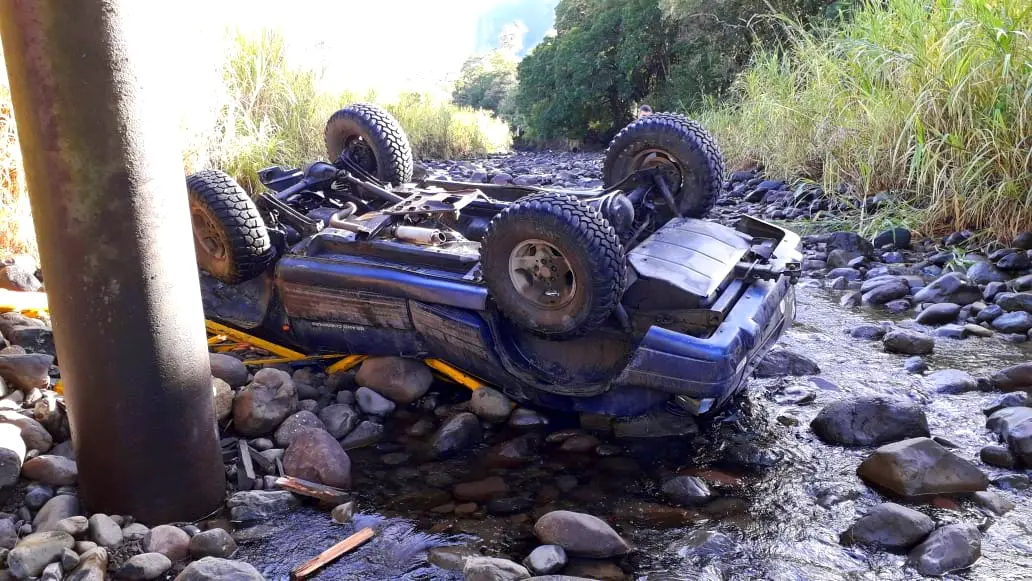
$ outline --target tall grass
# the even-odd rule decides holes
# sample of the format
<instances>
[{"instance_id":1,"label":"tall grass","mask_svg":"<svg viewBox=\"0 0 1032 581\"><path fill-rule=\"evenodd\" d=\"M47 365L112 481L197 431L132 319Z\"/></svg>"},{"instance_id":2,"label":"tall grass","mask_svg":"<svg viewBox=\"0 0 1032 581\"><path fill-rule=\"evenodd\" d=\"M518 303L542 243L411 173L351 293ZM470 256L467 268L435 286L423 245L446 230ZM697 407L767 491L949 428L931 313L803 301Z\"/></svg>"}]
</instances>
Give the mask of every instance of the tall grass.
<instances>
[{"instance_id":1,"label":"tall grass","mask_svg":"<svg viewBox=\"0 0 1032 581\"><path fill-rule=\"evenodd\" d=\"M383 106L397 118L408 134L416 157L435 158L467 157L509 149L511 142L508 126L486 112L457 107L446 100L419 93L406 94L393 101L381 100L373 90L361 95L351 91L333 95L320 89L321 72L317 69L293 66L288 62L284 38L277 33L265 32L256 36L236 36L225 66L225 107L219 126L207 144L209 164L227 171L249 189L257 188L257 170L272 164L297 166L326 156L322 130L326 121L334 111L356 101L370 102Z\"/></svg>"},{"instance_id":2,"label":"tall grass","mask_svg":"<svg viewBox=\"0 0 1032 581\"><path fill-rule=\"evenodd\" d=\"M6 87L0 87L0 248L13 253L37 254L37 250L29 200L25 188L21 151L18 145L17 132L14 120L9 92Z\"/></svg>"},{"instance_id":3,"label":"tall grass","mask_svg":"<svg viewBox=\"0 0 1032 581\"><path fill-rule=\"evenodd\" d=\"M1032 5L1028 0L862 0L850 17L831 30L813 32L786 20L790 43L783 52L763 51L736 81L732 103L713 104L696 116L716 133L726 154L738 165L760 162L781 177L802 177L824 182L829 192L845 182L856 197L890 190L899 221L908 221L928 234L963 228L988 229L1003 240L1032 226Z\"/></svg>"}]
</instances>

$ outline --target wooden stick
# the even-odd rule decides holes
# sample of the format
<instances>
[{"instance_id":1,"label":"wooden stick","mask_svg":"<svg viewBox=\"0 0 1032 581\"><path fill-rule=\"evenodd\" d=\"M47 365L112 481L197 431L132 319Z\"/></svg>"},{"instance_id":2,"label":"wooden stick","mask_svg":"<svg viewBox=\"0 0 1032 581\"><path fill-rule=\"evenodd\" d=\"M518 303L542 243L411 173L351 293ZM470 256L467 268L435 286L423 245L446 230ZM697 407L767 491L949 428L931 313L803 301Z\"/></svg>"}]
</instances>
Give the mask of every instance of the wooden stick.
<instances>
[{"instance_id":1,"label":"wooden stick","mask_svg":"<svg viewBox=\"0 0 1032 581\"><path fill-rule=\"evenodd\" d=\"M357 532L345 539L334 545L316 557L295 568L292 572L293 579L304 579L335 560L346 553L358 547L373 537L375 533L372 528L367 527Z\"/></svg>"},{"instance_id":2,"label":"wooden stick","mask_svg":"<svg viewBox=\"0 0 1032 581\"><path fill-rule=\"evenodd\" d=\"M336 505L346 502L350 500L350 496L346 491L333 487L289 476L285 476L277 479L276 484L281 488L302 495L307 496Z\"/></svg>"}]
</instances>

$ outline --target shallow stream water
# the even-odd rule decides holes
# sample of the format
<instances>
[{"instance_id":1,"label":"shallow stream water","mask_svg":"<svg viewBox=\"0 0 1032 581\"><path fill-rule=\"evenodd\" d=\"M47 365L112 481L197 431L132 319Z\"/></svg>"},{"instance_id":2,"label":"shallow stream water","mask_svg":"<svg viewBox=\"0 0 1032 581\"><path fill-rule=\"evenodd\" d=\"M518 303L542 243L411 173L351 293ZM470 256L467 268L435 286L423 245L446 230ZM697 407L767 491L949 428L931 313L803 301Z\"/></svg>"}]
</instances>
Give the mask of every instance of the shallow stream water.
<instances>
[{"instance_id":1,"label":"shallow stream water","mask_svg":"<svg viewBox=\"0 0 1032 581\"><path fill-rule=\"evenodd\" d=\"M522 560L536 544L531 527L538 516L554 508L576 510L604 517L639 550L624 559L610 562L634 580L755 579L786 580L888 580L921 578L905 564L905 556L840 546L837 536L870 507L887 500L858 479L855 468L870 451L823 445L809 429L809 422L824 405L841 398L882 394L913 398L925 406L933 436L942 436L959 446L954 452L975 462L992 477L1009 472L979 463L979 449L995 440L985 429L982 408L999 395L979 392L958 395L933 395L921 378L903 371L903 357L882 352L879 344L851 338L845 331L856 324L880 320L882 312L842 310L834 296L806 282L800 284L797 322L781 344L818 362L823 372L818 377L753 380L747 394L716 419L702 426L699 436L681 441L632 445L600 435L606 454L562 452L543 435L531 437L533 451L525 465L501 466L489 448L525 433L506 428L488 433L482 448L451 461L420 462L420 452L426 438L405 435L406 428L433 413L401 411L388 421L389 436L376 447L351 452L359 514L351 525L334 525L327 512L310 507L264 524L255 541L241 543L241 555L271 579L286 579L291 569L364 525L378 529L377 538L314 577L318 579L461 579L461 574L427 565L426 550L435 546L462 544L476 548L486 555ZM1018 506L1002 517L989 516L969 502L938 501L914 506L941 524L965 520L985 529L981 558L972 569L948 578L1008 580L1032 579L1032 510L1027 491L999 491ZM929 363L933 369L959 368L979 377L1032 357L1032 348L995 339L939 340ZM701 510L687 510L667 505L658 487L667 478L678 473L700 475L723 497ZM509 486L502 499L463 517L449 511L451 484L480 479L499 474ZM670 545L695 530L718 531L734 539L734 547L707 558L678 556ZM576 418L553 418L546 432L577 426Z\"/></svg>"}]
</instances>

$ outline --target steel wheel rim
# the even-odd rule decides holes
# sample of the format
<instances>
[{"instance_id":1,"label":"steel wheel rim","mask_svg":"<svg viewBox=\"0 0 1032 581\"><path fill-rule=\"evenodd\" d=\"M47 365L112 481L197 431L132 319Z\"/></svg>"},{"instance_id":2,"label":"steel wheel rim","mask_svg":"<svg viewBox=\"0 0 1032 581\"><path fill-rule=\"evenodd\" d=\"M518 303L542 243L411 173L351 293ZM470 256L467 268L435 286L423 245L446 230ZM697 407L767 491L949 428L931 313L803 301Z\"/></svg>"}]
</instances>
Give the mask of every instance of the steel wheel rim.
<instances>
[{"instance_id":1,"label":"steel wheel rim","mask_svg":"<svg viewBox=\"0 0 1032 581\"><path fill-rule=\"evenodd\" d=\"M225 242L219 233L220 231L209 215L205 212L201 210L195 210L191 213L194 238L198 249L202 251L214 260L223 260L228 256L228 252Z\"/></svg>"},{"instance_id":2,"label":"steel wheel rim","mask_svg":"<svg viewBox=\"0 0 1032 581\"><path fill-rule=\"evenodd\" d=\"M511 251L508 263L510 279L516 291L524 298L540 308L553 310L565 307L574 300L577 290L577 281L569 261L561 251L551 243L538 239L530 239L520 243Z\"/></svg>"}]
</instances>

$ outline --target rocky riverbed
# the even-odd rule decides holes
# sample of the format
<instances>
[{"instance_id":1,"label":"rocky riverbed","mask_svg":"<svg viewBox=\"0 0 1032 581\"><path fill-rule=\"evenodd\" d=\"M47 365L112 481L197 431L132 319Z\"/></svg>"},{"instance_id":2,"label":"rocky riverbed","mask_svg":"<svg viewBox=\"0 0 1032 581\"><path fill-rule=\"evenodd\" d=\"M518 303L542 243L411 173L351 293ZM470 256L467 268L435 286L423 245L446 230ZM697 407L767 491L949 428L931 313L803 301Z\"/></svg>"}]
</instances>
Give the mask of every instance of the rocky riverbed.
<instances>
[{"instance_id":1,"label":"rocky riverbed","mask_svg":"<svg viewBox=\"0 0 1032 581\"><path fill-rule=\"evenodd\" d=\"M806 237L806 277L798 284L798 321L758 370L746 394L715 418L687 426L685 438L657 441L616 438L606 417L559 415L517 407L493 389L470 391L438 380L420 363L390 358L373 359L350 371L328 375L318 368L248 369L235 353L212 355L213 382L229 485L227 510L204 521L145 527L128 516L91 514L76 498L76 468L62 398L49 388L58 374L47 322L14 314L0 315L0 388L0 548L1 578L88 579L287 579L292 568L365 526L377 531L373 540L320 572L319 579L519 579L552 574L600 580L777 579L911 579L941 575L959 579L1025 579L1032 562L1032 514L1027 467L1032 466L1032 374L1030 236L982 254L957 251L969 233L957 233L948 240L917 241L901 229L867 240L850 232ZM563 153L502 156L469 162L425 162L430 177L591 188L602 178L598 154ZM726 221L743 212L775 219L800 219L822 212L853 212L812 186L791 187L750 172L732 173L713 217ZM350 490L340 501L324 505L279 489L275 477L279 472ZM21 258L0 271L0 288L41 289L35 266Z\"/></svg>"}]
</instances>

